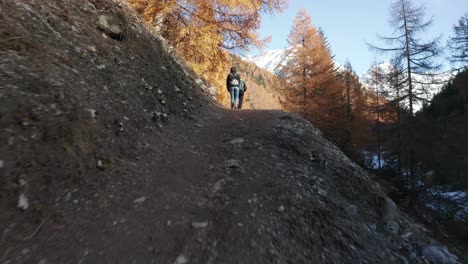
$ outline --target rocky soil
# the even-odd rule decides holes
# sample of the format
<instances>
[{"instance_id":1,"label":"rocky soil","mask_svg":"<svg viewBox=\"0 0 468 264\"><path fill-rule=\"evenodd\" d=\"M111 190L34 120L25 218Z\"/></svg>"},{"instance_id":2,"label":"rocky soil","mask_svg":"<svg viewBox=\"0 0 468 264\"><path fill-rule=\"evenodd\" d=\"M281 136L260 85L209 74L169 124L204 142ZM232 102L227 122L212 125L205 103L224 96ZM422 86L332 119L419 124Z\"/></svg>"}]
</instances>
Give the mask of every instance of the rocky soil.
<instances>
[{"instance_id":1,"label":"rocky soil","mask_svg":"<svg viewBox=\"0 0 468 264\"><path fill-rule=\"evenodd\" d=\"M115 0L27 0L12 1L0 0L0 263L334 263L460 263L464 254L454 249L453 254L430 236L431 232L402 213L370 176L321 135L311 124L297 116L279 111L253 110L231 111L220 108L212 100L206 85L145 25L125 3Z\"/></svg>"}]
</instances>

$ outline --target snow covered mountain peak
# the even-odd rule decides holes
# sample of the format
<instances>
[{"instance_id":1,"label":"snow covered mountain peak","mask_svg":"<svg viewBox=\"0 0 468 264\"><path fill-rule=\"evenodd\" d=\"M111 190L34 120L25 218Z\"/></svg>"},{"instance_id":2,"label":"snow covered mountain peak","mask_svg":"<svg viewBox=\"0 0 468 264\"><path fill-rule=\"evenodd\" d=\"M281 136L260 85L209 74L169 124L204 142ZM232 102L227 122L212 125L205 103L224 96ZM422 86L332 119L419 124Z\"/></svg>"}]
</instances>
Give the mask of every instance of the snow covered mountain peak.
<instances>
[{"instance_id":1,"label":"snow covered mountain peak","mask_svg":"<svg viewBox=\"0 0 468 264\"><path fill-rule=\"evenodd\" d=\"M283 65L286 61L286 50L278 49L274 49L272 50L267 50L262 52L261 54L253 56L247 56L244 60L255 63L258 66L269 71L274 74L276 74L278 69L277 69L279 65Z\"/></svg>"}]
</instances>

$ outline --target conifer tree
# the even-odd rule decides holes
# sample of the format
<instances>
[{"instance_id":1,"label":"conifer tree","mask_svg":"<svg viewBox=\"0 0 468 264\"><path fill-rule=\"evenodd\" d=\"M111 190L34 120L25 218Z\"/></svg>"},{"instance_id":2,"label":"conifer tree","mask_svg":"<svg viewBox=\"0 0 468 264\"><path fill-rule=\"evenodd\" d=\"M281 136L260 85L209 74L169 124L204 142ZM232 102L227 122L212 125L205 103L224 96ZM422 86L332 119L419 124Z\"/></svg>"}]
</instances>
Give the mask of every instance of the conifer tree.
<instances>
[{"instance_id":1,"label":"conifer tree","mask_svg":"<svg viewBox=\"0 0 468 264\"><path fill-rule=\"evenodd\" d=\"M325 132L329 138L338 143L342 139L345 125L343 89L335 75L333 62L331 52L322 34L313 26L310 16L305 9L301 9L295 17L293 26L288 38L288 43L291 47L288 51L288 64L282 67L281 71L286 83L285 96L288 100L286 107L287 110L301 114L307 119L311 121Z\"/></svg>"},{"instance_id":2,"label":"conifer tree","mask_svg":"<svg viewBox=\"0 0 468 264\"><path fill-rule=\"evenodd\" d=\"M450 55L449 59L452 64L455 68L455 70L462 70L468 68L468 13L460 18L458 22L453 28L453 36L448 40L447 45L450 51Z\"/></svg>"},{"instance_id":3,"label":"conifer tree","mask_svg":"<svg viewBox=\"0 0 468 264\"><path fill-rule=\"evenodd\" d=\"M407 127L410 140L409 152L410 166L410 189L412 196L411 202L414 203L417 196L417 178L415 171L414 146L411 145L415 138L412 132L413 130L410 125L414 122L414 109L417 101L424 101L429 94L429 88L428 84L416 79L414 74L429 76L433 76L435 71L440 68L440 64L435 63L435 58L439 55L440 51L438 46L439 38L426 41L422 40L420 35L429 29L433 20L424 21L425 13L423 7L416 7L411 0L395 0L391 7L391 16L390 23L394 28L394 35L386 37L380 37L388 46L382 47L370 46L374 51L392 54L396 59L404 62L404 69L405 73L404 84L406 90L402 96L408 100L408 104L410 120Z\"/></svg>"}]
</instances>

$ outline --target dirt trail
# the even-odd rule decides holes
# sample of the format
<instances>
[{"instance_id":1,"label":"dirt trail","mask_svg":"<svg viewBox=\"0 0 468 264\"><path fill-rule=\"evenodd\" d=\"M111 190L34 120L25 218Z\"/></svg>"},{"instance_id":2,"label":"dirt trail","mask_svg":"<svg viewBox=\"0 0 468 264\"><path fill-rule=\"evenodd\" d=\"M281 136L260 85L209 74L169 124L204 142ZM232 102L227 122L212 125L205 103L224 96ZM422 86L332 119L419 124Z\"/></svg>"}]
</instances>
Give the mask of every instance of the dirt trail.
<instances>
[{"instance_id":1,"label":"dirt trail","mask_svg":"<svg viewBox=\"0 0 468 264\"><path fill-rule=\"evenodd\" d=\"M285 114L279 111L255 111L251 110L235 111L220 110L212 113L197 122L176 123L154 138L146 155L129 164L127 170L109 176L105 188L89 194L85 190L74 193L69 202L73 205L64 214L62 226L46 218L40 229L30 241L16 243L5 252L4 261L15 252L33 251L19 259L29 263L46 260L50 263L147 263L172 263L180 254L196 263L239 263L248 258L250 263L260 261L267 252L256 251L251 235L257 230L257 210L273 210L280 205L265 203L258 208L252 204L258 203L265 185L279 177L281 172L273 154L268 152L268 145L264 136L272 127L272 119ZM262 181L256 181L261 176Z\"/></svg>"},{"instance_id":2,"label":"dirt trail","mask_svg":"<svg viewBox=\"0 0 468 264\"><path fill-rule=\"evenodd\" d=\"M246 110L234 111L214 107L190 120L176 120L162 131L149 136L146 151L131 162L112 165L116 168L101 172L102 182L97 186L83 186L56 200L55 209L61 215L45 214L37 225L31 227L31 221L23 221L32 215L27 213L22 220L12 222L3 234L2 263L292 263L404 263L412 254L414 263L425 263L414 252L417 246L429 243L426 235L406 217L398 213L396 208L364 172L321 136L319 131L299 117L279 111ZM389 225L397 226L394 232Z\"/></svg>"}]
</instances>

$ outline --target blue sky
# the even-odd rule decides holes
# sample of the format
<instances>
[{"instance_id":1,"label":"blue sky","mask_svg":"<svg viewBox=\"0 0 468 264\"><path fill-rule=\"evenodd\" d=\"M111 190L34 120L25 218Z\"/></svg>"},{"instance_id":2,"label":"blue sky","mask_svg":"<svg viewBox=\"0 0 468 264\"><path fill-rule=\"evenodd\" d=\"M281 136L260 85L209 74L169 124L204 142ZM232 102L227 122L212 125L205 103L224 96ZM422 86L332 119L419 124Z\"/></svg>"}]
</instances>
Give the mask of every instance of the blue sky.
<instances>
[{"instance_id":1,"label":"blue sky","mask_svg":"<svg viewBox=\"0 0 468 264\"><path fill-rule=\"evenodd\" d=\"M384 60L367 49L366 41L375 44L379 44L375 34L388 35L392 32L388 22L390 5L393 1L387 0L289 0L289 7L285 12L273 16L263 15L260 33L262 37L272 36L272 40L266 49L284 49L287 45L286 39L292 26L292 22L296 14L301 7L305 7L312 17L312 21L315 26L323 28L329 41L336 60L339 64L344 64L345 60L349 59L355 70L359 75L364 74L376 58L379 61ZM443 39L441 44L445 45L447 36L452 35L452 27L464 13L468 13L468 0L413 0L416 5L425 4L427 18L434 17L434 23L427 35L432 36L442 35Z\"/></svg>"}]
</instances>

